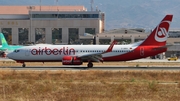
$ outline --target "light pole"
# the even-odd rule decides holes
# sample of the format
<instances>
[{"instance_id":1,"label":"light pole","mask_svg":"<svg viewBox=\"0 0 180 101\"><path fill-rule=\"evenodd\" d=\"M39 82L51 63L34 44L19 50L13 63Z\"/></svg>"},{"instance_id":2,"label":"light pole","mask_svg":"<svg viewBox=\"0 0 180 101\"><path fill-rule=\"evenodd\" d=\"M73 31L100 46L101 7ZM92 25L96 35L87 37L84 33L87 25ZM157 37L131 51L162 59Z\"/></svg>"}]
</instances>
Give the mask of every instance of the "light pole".
<instances>
[{"instance_id":1,"label":"light pole","mask_svg":"<svg viewBox=\"0 0 180 101\"><path fill-rule=\"evenodd\" d=\"M40 12L41 10L41 0L40 1Z\"/></svg>"},{"instance_id":2,"label":"light pole","mask_svg":"<svg viewBox=\"0 0 180 101\"><path fill-rule=\"evenodd\" d=\"M33 6L29 6L28 9L29 9L30 17L30 32L29 30L30 34L29 36L30 36L29 38L30 40L29 40L31 44L31 36L32 38L31 33L32 35L32 10L36 8Z\"/></svg>"}]
</instances>

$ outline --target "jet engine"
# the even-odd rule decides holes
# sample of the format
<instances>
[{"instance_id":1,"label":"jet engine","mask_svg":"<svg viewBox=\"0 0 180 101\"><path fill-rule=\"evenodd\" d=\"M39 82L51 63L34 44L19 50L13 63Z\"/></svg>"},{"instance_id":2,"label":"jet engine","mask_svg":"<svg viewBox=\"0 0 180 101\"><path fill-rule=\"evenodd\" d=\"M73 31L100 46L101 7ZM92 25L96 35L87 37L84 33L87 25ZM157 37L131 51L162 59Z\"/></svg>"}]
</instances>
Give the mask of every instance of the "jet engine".
<instances>
[{"instance_id":1,"label":"jet engine","mask_svg":"<svg viewBox=\"0 0 180 101\"><path fill-rule=\"evenodd\" d=\"M64 56L62 60L62 64L65 65L82 65L83 63L81 59L75 56Z\"/></svg>"}]
</instances>

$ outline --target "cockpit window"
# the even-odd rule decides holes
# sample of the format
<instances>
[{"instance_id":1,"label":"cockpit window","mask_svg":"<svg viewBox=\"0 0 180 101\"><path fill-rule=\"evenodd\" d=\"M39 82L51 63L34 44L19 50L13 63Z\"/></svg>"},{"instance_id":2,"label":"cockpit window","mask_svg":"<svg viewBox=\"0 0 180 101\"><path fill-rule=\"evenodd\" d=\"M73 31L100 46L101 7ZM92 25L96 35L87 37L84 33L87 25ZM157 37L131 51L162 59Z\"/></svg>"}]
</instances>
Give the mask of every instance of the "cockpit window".
<instances>
[{"instance_id":1,"label":"cockpit window","mask_svg":"<svg viewBox=\"0 0 180 101\"><path fill-rule=\"evenodd\" d=\"M20 51L21 50L14 50L15 53L16 51L16 53Z\"/></svg>"}]
</instances>

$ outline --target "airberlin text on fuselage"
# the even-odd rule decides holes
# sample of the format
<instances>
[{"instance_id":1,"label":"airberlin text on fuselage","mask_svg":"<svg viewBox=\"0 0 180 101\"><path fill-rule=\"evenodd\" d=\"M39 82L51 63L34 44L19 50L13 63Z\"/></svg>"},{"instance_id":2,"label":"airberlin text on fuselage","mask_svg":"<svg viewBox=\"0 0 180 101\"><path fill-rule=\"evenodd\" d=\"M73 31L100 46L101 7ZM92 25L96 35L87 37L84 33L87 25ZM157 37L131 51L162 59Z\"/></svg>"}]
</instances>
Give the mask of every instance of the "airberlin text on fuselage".
<instances>
[{"instance_id":1,"label":"airberlin text on fuselage","mask_svg":"<svg viewBox=\"0 0 180 101\"><path fill-rule=\"evenodd\" d=\"M32 55L46 55L44 54L49 55L75 55L75 49L74 48L70 48L70 49L67 47L63 47L59 49L57 48L50 48L46 47L42 48L40 46L37 50L37 48L32 49L31 52Z\"/></svg>"}]
</instances>

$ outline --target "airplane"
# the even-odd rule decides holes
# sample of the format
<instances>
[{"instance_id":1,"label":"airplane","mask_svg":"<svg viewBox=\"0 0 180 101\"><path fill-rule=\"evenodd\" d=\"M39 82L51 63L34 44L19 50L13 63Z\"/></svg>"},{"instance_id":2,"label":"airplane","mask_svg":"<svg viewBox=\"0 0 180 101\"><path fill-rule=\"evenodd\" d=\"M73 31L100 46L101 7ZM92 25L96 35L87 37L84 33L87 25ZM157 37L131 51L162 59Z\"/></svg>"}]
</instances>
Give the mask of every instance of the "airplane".
<instances>
[{"instance_id":1,"label":"airplane","mask_svg":"<svg viewBox=\"0 0 180 101\"><path fill-rule=\"evenodd\" d=\"M26 46L15 50L7 55L7 57L14 60L19 63L22 63L22 67L26 66L25 62L55 62L60 61L64 65L82 65L84 61L85 62L88 62L86 67L93 67L93 62L117 61L126 61L138 59L156 55L161 53L167 51L167 47L166 43L168 36L168 32L170 25L172 21L173 15L166 15L163 19L159 24L144 41L142 41L126 45L115 45L117 41L113 41L112 44L108 45L58 45L40 46L42 45L36 46Z\"/></svg>"},{"instance_id":2,"label":"airplane","mask_svg":"<svg viewBox=\"0 0 180 101\"><path fill-rule=\"evenodd\" d=\"M7 54L15 50L15 49L23 47L24 46L16 45L8 45L8 44L3 34L4 33L0 33L1 44L2 44L0 48L0 57L6 57L6 53Z\"/></svg>"}]
</instances>

